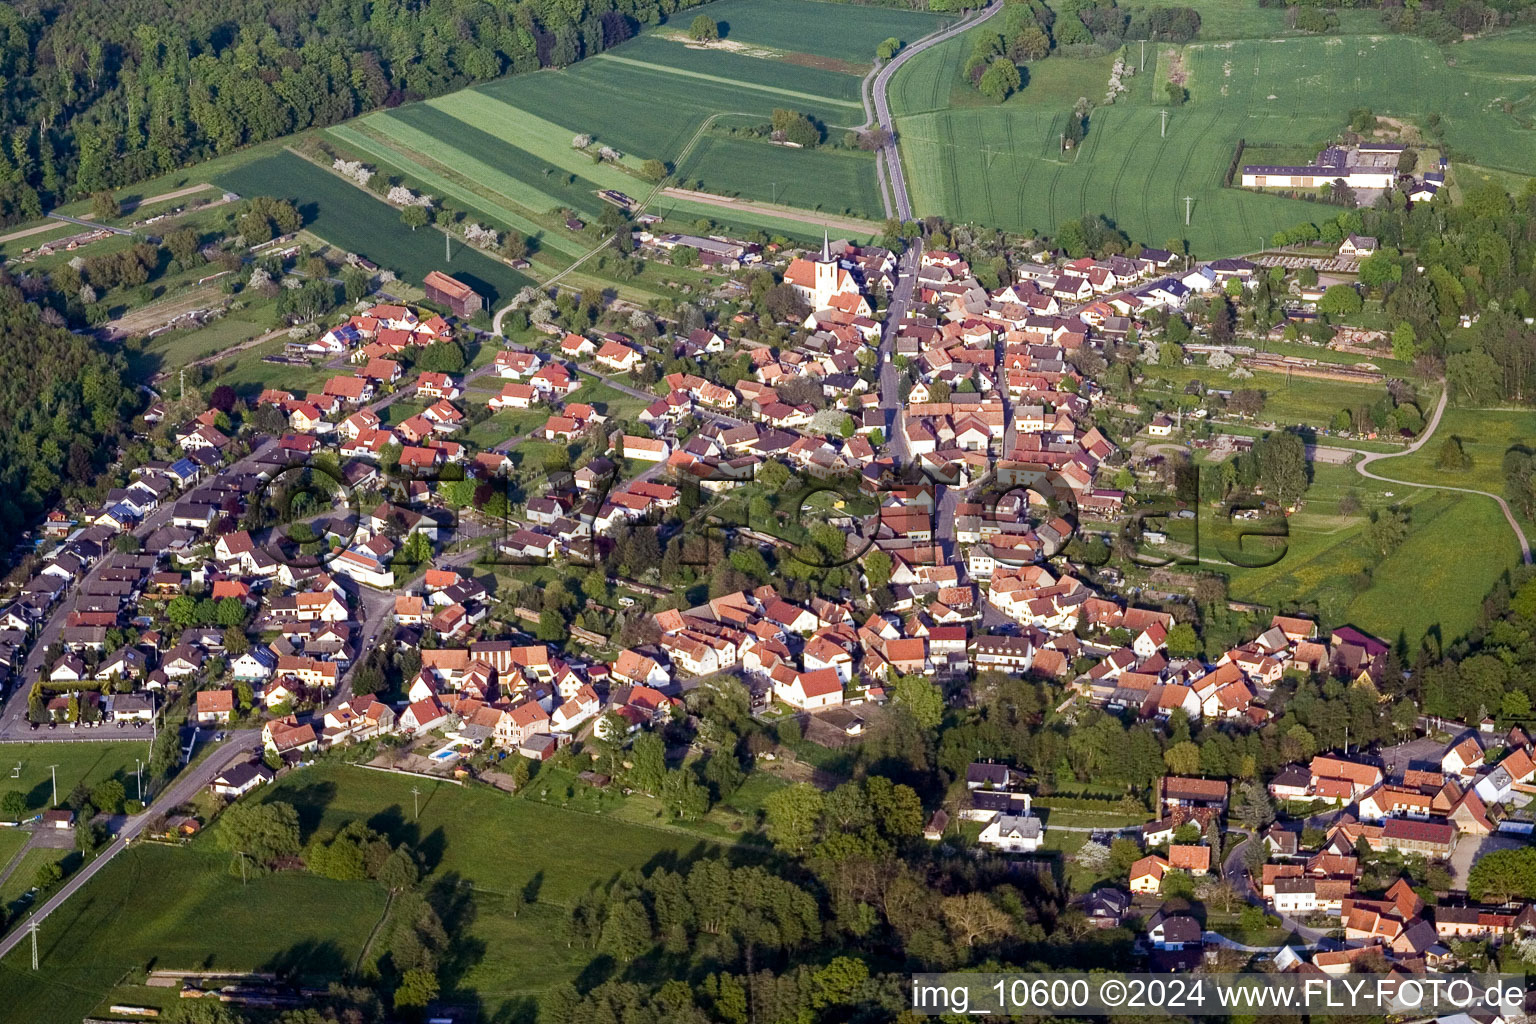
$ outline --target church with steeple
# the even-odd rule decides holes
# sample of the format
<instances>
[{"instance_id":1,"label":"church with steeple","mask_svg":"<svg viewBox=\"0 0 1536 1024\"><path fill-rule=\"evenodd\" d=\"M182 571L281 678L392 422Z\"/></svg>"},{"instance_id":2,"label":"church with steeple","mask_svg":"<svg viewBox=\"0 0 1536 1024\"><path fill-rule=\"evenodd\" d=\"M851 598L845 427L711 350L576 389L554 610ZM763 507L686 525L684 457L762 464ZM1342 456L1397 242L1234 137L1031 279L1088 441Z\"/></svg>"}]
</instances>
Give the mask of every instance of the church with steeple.
<instances>
[{"instance_id":1,"label":"church with steeple","mask_svg":"<svg viewBox=\"0 0 1536 1024\"><path fill-rule=\"evenodd\" d=\"M860 291L853 277L832 254L828 237L824 231L824 243L820 255L815 259L799 258L793 261L785 272L784 279L813 312L847 304L847 299L840 303L836 301L840 296L860 296Z\"/></svg>"}]
</instances>

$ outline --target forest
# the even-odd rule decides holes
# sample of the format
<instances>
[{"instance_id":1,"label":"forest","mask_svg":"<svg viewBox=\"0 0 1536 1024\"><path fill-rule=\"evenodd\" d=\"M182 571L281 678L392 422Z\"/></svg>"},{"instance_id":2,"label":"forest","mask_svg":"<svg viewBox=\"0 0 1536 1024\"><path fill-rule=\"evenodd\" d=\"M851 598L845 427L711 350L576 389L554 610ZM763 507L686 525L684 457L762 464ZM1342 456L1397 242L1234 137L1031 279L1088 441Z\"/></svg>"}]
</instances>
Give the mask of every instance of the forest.
<instances>
[{"instance_id":1,"label":"forest","mask_svg":"<svg viewBox=\"0 0 1536 1024\"><path fill-rule=\"evenodd\" d=\"M36 217L51 205L95 191L144 180L240 147L349 118L368 110L441 94L502 75L565 66L620 43L647 25L701 0L428 0L363 4L344 0L302 0L276 5L250 0L43 0L37 4L0 6L0 74L7 86L0 95L0 224Z\"/></svg>"},{"instance_id":2,"label":"forest","mask_svg":"<svg viewBox=\"0 0 1536 1024\"><path fill-rule=\"evenodd\" d=\"M122 357L106 355L88 339L49 325L8 276L0 276L0 363L9 368L0 384L0 542L7 553L20 535L58 496L78 493L93 484L133 416L135 395L124 383Z\"/></svg>"}]
</instances>

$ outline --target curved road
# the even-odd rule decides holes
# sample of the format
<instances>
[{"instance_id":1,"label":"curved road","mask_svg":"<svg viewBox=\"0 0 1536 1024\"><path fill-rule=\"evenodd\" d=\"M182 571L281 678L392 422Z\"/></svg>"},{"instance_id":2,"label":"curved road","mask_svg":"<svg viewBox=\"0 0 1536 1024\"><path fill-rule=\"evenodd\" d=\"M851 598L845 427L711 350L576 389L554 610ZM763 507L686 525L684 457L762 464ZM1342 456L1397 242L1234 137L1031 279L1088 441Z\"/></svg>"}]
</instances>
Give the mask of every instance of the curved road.
<instances>
[{"instance_id":1,"label":"curved road","mask_svg":"<svg viewBox=\"0 0 1536 1024\"><path fill-rule=\"evenodd\" d=\"M876 121L891 135L891 141L877 153L877 159L883 162L888 171L894 210L888 200L886 213L903 221L913 220L913 213L887 101L887 90L892 76L907 60L933 46L946 41L980 24L1003 9L1003 0L994 0L974 17L963 18L944 29L917 41L899 53L875 72L871 89Z\"/></svg>"},{"instance_id":2,"label":"curved road","mask_svg":"<svg viewBox=\"0 0 1536 1024\"><path fill-rule=\"evenodd\" d=\"M1363 476L1376 481L1402 486L1457 492L1482 496L1495 500L1518 540L1524 564L1532 564L1532 551L1530 543L1513 514L1505 498L1493 493L1471 488L1434 484L1423 484L1383 477L1369 471L1368 466L1382 459L1401 457L1418 451L1430 440L1438 426L1448 402L1449 387L1445 387L1428 424L1418 439L1401 452L1366 454L1356 464L1356 469Z\"/></svg>"},{"instance_id":3,"label":"curved road","mask_svg":"<svg viewBox=\"0 0 1536 1024\"><path fill-rule=\"evenodd\" d=\"M1280 918L1282 926L1300 938L1310 947L1316 947L1319 942L1328 938L1328 931L1311 927L1277 912L1265 901L1257 890L1243 860L1243 850L1251 842L1263 841L1250 831L1246 831L1246 837L1230 849L1222 867L1222 876L1244 901ZM1227 940L1223 944L1248 951L1270 951L1270 947L1250 947Z\"/></svg>"}]
</instances>

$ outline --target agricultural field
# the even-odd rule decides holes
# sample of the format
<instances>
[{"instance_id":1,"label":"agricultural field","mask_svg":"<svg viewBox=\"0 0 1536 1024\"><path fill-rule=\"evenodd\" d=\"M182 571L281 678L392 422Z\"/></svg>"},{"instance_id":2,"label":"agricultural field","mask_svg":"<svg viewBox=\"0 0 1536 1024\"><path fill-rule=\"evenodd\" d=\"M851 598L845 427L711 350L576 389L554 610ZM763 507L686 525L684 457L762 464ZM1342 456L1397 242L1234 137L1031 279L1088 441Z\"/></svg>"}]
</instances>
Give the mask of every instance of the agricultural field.
<instances>
[{"instance_id":1,"label":"agricultural field","mask_svg":"<svg viewBox=\"0 0 1536 1024\"><path fill-rule=\"evenodd\" d=\"M345 180L291 152L282 152L234 169L218 177L218 185L244 195L270 195L291 200L304 216L306 229L347 251L362 254L416 286L432 270L444 270L478 291L492 308L505 302L531 281L501 262L456 241L451 261L444 258L444 234L429 227L414 231L402 224L397 210Z\"/></svg>"},{"instance_id":2,"label":"agricultural field","mask_svg":"<svg viewBox=\"0 0 1536 1024\"><path fill-rule=\"evenodd\" d=\"M725 128L764 123L775 107L802 111L826 124L830 141L864 122L860 85L878 42L891 35L910 40L935 30L945 19L923 14L794 0L747 4L731 0L708 9L724 23L725 42L711 49L685 44L682 25L671 21L615 49L562 70L510 77L435 99L375 113L326 131L326 138L342 151L411 180L501 228L513 228L534 237L544 262L556 268L588 249L594 240L571 238L555 214L568 209L590 219L604 208L597 191L614 188L641 199L653 188L638 172L647 158L678 164L678 179L701 182L709 190L810 209L877 217L882 213L872 154L827 148L800 152L726 135ZM577 133L622 153L620 161L599 163L570 145ZM733 218L733 227L779 231L760 215ZM699 211L658 205L658 210L697 220ZM797 224L795 233L809 238L815 229Z\"/></svg>"},{"instance_id":3,"label":"agricultural field","mask_svg":"<svg viewBox=\"0 0 1536 1024\"><path fill-rule=\"evenodd\" d=\"M1186 238L1197 255L1209 258L1252 250L1277 229L1326 214L1314 204L1226 188L1221 185L1238 141L1291 147L1335 137L1353 107L1370 106L1376 113L1413 120L1437 111L1445 120L1448 144L1490 168L1523 173L1536 161L1536 139L1518 117L1536 95L1536 82L1509 36L1470 41L1443 51L1426 40L1403 36L1347 36L1237 40L1146 48L1146 69L1128 80L1129 91L1114 104L1093 109L1085 142L1062 155L1058 137L1077 98L1103 101L1112 58L1079 61L1052 57L1028 66L1026 87L999 106L986 101L962 80L959 70L971 46L969 34L925 52L908 64L893 83L891 100L916 209L1016 230L1054 231L1063 221L1102 212L1135 240L1160 247L1166 239ZM1164 137L1159 116L1171 72L1184 75L1190 102L1171 111ZM1140 63L1140 46L1126 47L1128 61ZM1186 227L1184 196L1194 200Z\"/></svg>"},{"instance_id":4,"label":"agricultural field","mask_svg":"<svg viewBox=\"0 0 1536 1024\"><path fill-rule=\"evenodd\" d=\"M705 135L677 172L683 180L700 183L703 191L732 196L760 197L765 187L773 200L786 206L876 218L882 209L873 155L847 150L821 153L815 178L806 177L800 164L805 153L754 140Z\"/></svg>"},{"instance_id":5,"label":"agricultural field","mask_svg":"<svg viewBox=\"0 0 1536 1024\"><path fill-rule=\"evenodd\" d=\"M481 1000L491 1020L506 1002L573 979L589 954L549 939L564 932L570 905L593 883L606 882L619 872L664 860L685 860L713 848L707 839L672 828L643 825L568 809L567 780L535 780L524 799L487 789L428 783L331 764L296 773L263 791L260 799L291 802L299 810L304 836L360 818L399 841L411 841L427 860L425 884L473 885L475 914L459 934L466 946L483 951L458 984ZM142 843L125 852L76 896L69 909L41 929L44 971L30 972L29 951L21 948L0 964L0 998L16 1018L42 1024L78 1021L108 997L136 1003L150 1001L152 990L118 987L153 960L157 967L293 968L318 979L344 976L352 969L385 909L384 893L372 882L335 882L299 872L252 876L245 885L217 844L217 825L182 849ZM534 902L514 913L511 896L518 889ZM413 784L421 789L419 817L413 809ZM272 914L278 905L301 908L299 913Z\"/></svg>"},{"instance_id":6,"label":"agricultural field","mask_svg":"<svg viewBox=\"0 0 1536 1024\"><path fill-rule=\"evenodd\" d=\"M1313 465L1313 480L1300 511L1288 518L1283 546L1260 553L1260 543L1250 539L1241 548L1247 553L1229 561L1221 552L1239 550L1233 533L1208 509L1202 509L1201 568L1227 574L1231 597L1283 610L1297 607L1314 609L1331 622L1350 623L1394 643L1401 635L1413 651L1427 634L1448 643L1474 626L1482 599L1496 580L1520 560L1514 536L1494 502L1481 497L1394 486L1362 478L1352 466ZM1409 514L1407 541L1383 559L1369 547L1364 536L1371 510L1399 503ZM1351 511L1346 499L1358 500L1360 511ZM1467 559L1467 550L1481 552L1479 559ZM1378 463L1386 476L1392 461ZM1435 601L1422 600L1425 593L1435 594Z\"/></svg>"},{"instance_id":7,"label":"agricultural field","mask_svg":"<svg viewBox=\"0 0 1536 1024\"><path fill-rule=\"evenodd\" d=\"M872 62L878 43L893 36L907 43L933 32L954 19L946 16L891 8L788 0L724 0L698 10L719 21L724 40L783 50L791 54L806 54L859 62Z\"/></svg>"}]
</instances>

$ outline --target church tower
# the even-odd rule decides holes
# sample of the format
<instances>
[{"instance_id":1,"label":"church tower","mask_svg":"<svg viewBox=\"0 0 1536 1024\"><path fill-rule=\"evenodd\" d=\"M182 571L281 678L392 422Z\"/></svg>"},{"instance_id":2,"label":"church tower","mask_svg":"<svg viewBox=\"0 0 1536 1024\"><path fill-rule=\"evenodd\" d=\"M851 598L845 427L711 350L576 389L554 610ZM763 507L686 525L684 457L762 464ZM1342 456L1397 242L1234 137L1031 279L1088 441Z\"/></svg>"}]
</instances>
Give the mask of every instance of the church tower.
<instances>
[{"instance_id":1,"label":"church tower","mask_svg":"<svg viewBox=\"0 0 1536 1024\"><path fill-rule=\"evenodd\" d=\"M831 256L828 237L824 227L824 243L820 258L814 262L815 272L812 308L817 309L825 308L838 291L838 281L839 267L837 261Z\"/></svg>"}]
</instances>

